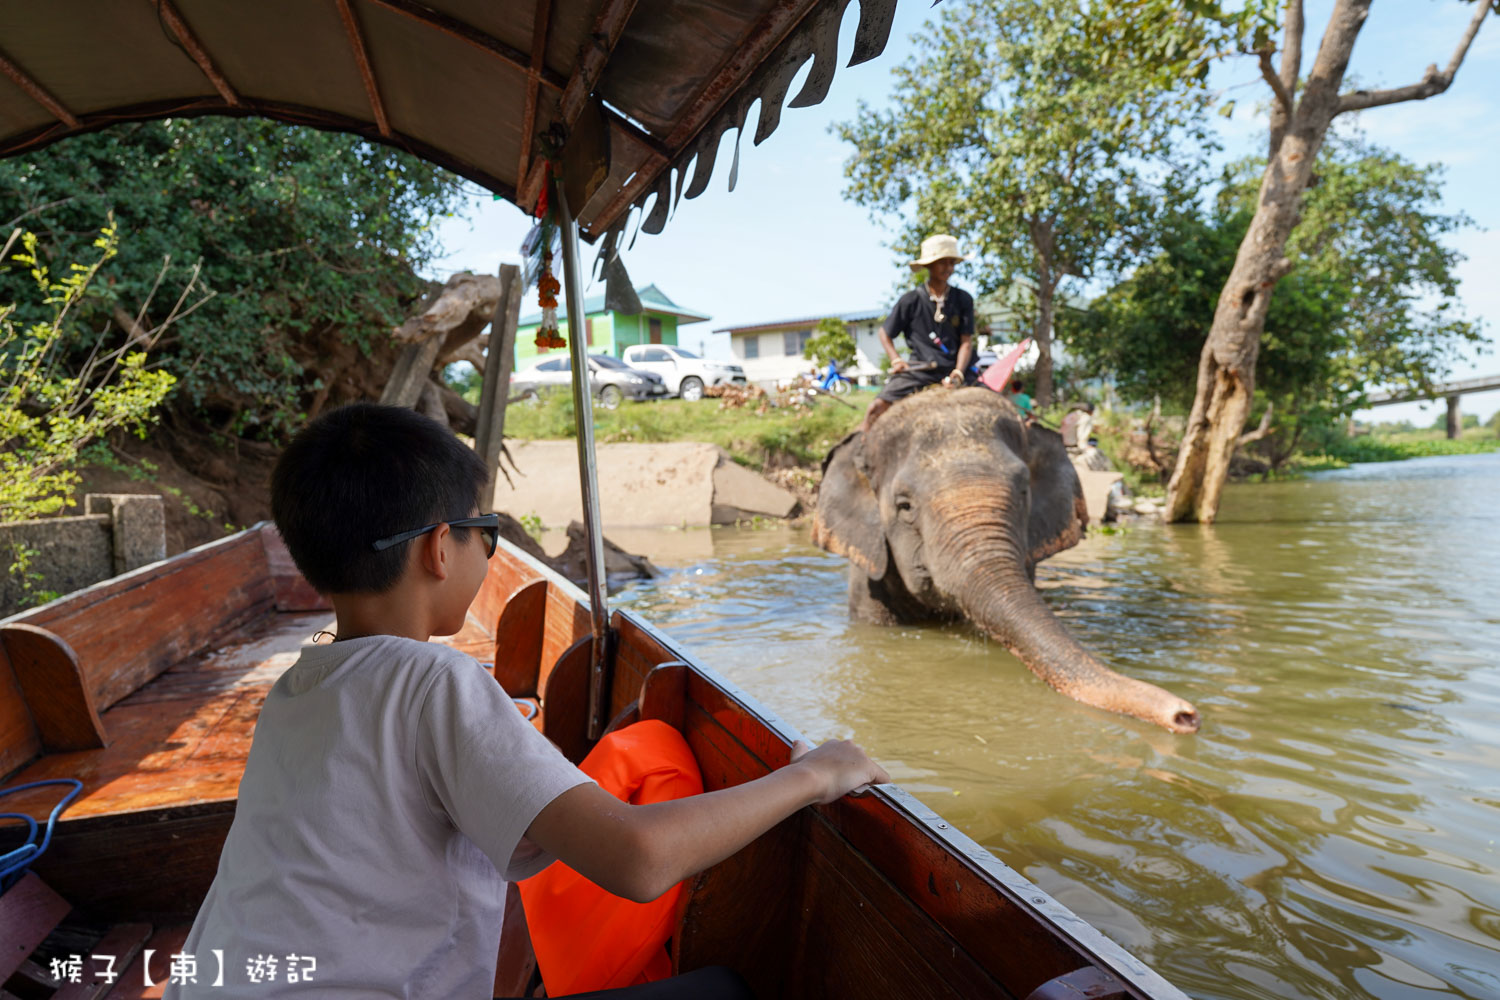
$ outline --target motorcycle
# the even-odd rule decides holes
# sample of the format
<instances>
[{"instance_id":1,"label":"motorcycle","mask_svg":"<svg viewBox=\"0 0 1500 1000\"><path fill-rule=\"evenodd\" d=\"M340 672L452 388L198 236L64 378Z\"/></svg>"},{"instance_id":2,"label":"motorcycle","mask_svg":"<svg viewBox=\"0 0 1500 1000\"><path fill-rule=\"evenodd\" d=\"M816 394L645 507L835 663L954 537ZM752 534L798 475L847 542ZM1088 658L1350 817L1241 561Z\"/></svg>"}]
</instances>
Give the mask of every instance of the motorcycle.
<instances>
[{"instance_id":1,"label":"motorcycle","mask_svg":"<svg viewBox=\"0 0 1500 1000\"><path fill-rule=\"evenodd\" d=\"M815 385L824 392L841 395L849 393L853 386L853 382L839 371L835 362L830 361L824 374L816 381Z\"/></svg>"}]
</instances>

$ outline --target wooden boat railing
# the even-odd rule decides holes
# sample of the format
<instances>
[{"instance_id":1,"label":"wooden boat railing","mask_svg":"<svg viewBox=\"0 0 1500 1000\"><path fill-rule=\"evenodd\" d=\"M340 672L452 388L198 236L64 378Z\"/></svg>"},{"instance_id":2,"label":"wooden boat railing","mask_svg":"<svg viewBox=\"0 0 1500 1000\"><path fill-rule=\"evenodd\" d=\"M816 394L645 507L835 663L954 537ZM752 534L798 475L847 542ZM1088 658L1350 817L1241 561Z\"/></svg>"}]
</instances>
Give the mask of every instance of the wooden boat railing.
<instances>
[{"instance_id":1,"label":"wooden boat railing","mask_svg":"<svg viewBox=\"0 0 1500 1000\"><path fill-rule=\"evenodd\" d=\"M271 525L257 527L0 622L0 772L10 783L69 775L84 780L86 793L60 823L51 849L33 869L64 897L97 918L115 922L190 918L214 875L260 702L300 641L329 616L325 602L297 574ZM762 996L977 997L1183 997L1176 989L905 792L891 785L864 796L801 812L694 881L672 945L680 968L724 963L742 972ZM447 641L486 662L511 694L538 697L541 728L575 761L588 750L588 687L592 665L592 624L585 594L562 576L502 542L462 633ZM615 726L640 718L661 718L683 731L711 790L748 781L786 763L796 731L635 614L617 609L609 617L615 648L606 691ZM509 922L497 982L523 982L531 952ZM275 662L255 659L273 646L282 650Z\"/></svg>"}]
</instances>

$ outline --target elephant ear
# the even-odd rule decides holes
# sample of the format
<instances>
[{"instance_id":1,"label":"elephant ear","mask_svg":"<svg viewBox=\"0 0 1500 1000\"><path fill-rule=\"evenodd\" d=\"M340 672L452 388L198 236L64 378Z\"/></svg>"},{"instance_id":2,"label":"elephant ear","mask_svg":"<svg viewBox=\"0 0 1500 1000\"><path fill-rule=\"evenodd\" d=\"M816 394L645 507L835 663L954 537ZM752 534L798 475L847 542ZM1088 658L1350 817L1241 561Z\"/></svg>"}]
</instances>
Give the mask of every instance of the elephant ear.
<instances>
[{"instance_id":1,"label":"elephant ear","mask_svg":"<svg viewBox=\"0 0 1500 1000\"><path fill-rule=\"evenodd\" d=\"M1027 455L1031 489L1028 534L1030 560L1034 564L1075 545L1081 540L1088 522L1088 514L1080 481L1060 434L1032 422L1026 429Z\"/></svg>"},{"instance_id":2,"label":"elephant ear","mask_svg":"<svg viewBox=\"0 0 1500 1000\"><path fill-rule=\"evenodd\" d=\"M888 549L877 500L864 459L862 431L855 431L834 447L825 459L813 528L813 542L830 552L844 556L875 580L883 579L888 567Z\"/></svg>"}]
</instances>

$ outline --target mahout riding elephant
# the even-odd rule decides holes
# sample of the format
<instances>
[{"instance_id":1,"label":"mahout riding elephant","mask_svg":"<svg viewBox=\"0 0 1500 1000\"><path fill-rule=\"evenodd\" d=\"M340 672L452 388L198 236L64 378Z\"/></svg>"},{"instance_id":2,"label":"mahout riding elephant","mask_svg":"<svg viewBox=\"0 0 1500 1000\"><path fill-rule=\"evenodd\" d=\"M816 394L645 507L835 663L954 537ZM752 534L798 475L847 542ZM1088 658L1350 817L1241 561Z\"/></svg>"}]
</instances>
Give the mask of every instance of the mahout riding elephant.
<instances>
[{"instance_id":1,"label":"mahout riding elephant","mask_svg":"<svg viewBox=\"0 0 1500 1000\"><path fill-rule=\"evenodd\" d=\"M985 388L930 389L897 402L866 433L856 431L836 445L825 458L814 526L815 543L850 560L849 609L855 620L886 624L967 619L1010 650L1049 685L1082 703L1147 720L1179 734L1197 731L1201 719L1192 704L1158 687L1114 672L1079 644L1055 618L1033 586L1035 563L1079 542L1088 519L1081 486L1058 433L1024 420L1012 402Z\"/></svg>"}]
</instances>

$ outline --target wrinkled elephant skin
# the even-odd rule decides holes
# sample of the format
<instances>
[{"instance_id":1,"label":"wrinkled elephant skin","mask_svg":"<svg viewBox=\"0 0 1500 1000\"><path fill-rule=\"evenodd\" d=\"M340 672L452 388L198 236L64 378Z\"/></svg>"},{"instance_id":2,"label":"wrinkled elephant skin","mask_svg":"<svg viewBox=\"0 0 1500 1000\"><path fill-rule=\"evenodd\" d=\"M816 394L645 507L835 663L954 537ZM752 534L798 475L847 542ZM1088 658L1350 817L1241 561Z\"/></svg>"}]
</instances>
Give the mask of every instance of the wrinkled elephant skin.
<instances>
[{"instance_id":1,"label":"wrinkled elephant skin","mask_svg":"<svg viewBox=\"0 0 1500 1000\"><path fill-rule=\"evenodd\" d=\"M1024 422L1012 403L985 388L931 389L899 401L866 433L854 432L826 456L814 530L816 544L850 559L850 612L858 620L880 623L967 619L1008 648L1049 685L1080 702L1143 719L1180 734L1197 731L1201 719L1193 705L1155 686L1113 672L1078 643L1054 617L1033 586L1035 563L1080 541L1088 519L1079 482L1058 433Z\"/></svg>"}]
</instances>

